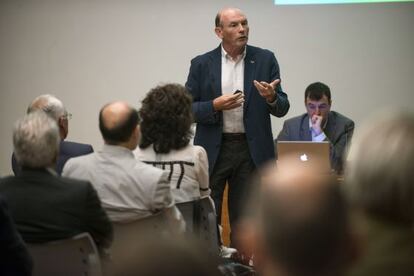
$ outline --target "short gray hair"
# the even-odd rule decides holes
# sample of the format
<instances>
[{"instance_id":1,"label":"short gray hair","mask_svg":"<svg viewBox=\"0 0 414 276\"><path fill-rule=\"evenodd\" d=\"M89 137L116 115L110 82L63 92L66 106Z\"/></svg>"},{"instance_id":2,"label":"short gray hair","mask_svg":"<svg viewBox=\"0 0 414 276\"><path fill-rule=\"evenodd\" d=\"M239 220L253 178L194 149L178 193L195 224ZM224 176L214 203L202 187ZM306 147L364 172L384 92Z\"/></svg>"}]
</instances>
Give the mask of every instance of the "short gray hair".
<instances>
[{"instance_id":1,"label":"short gray hair","mask_svg":"<svg viewBox=\"0 0 414 276\"><path fill-rule=\"evenodd\" d=\"M361 133L357 133L350 150L349 161L345 177L346 182L344 187L351 204L366 213L389 220L411 224L414 220L414 113L400 111L396 112L389 112L383 116L379 116L373 121L368 121L362 128Z\"/></svg>"},{"instance_id":2,"label":"short gray hair","mask_svg":"<svg viewBox=\"0 0 414 276\"><path fill-rule=\"evenodd\" d=\"M56 120L57 120L62 116L66 114L66 110L63 104L59 99L52 95L48 94L44 94L39 96L32 101L27 110L27 113L30 113L36 110L42 110L50 116Z\"/></svg>"},{"instance_id":3,"label":"short gray hair","mask_svg":"<svg viewBox=\"0 0 414 276\"><path fill-rule=\"evenodd\" d=\"M59 131L56 121L54 120L43 111L34 111L17 121L14 127L13 133L14 153L17 161L22 167L37 168L44 168L53 164L54 163L58 154L60 140Z\"/></svg>"}]
</instances>

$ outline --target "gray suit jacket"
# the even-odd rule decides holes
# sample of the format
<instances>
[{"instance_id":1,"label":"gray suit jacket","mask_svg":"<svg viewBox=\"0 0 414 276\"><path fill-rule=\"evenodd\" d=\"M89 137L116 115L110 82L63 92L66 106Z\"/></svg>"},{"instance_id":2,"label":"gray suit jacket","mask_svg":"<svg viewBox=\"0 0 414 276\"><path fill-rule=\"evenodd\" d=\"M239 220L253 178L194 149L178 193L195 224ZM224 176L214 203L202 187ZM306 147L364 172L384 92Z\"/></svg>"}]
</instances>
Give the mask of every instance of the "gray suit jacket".
<instances>
[{"instance_id":1,"label":"gray suit jacket","mask_svg":"<svg viewBox=\"0 0 414 276\"><path fill-rule=\"evenodd\" d=\"M345 158L345 150L350 144L354 128L354 123L352 120L337 112L331 111L328 116L328 121L324 131L328 141L331 143L331 152L330 150L331 167L338 173L342 173L343 169L343 165ZM306 113L299 116L291 118L285 121L282 129L277 138L278 141L312 141L311 132L309 126L309 117Z\"/></svg>"},{"instance_id":2,"label":"gray suit jacket","mask_svg":"<svg viewBox=\"0 0 414 276\"><path fill-rule=\"evenodd\" d=\"M160 169L136 160L131 150L120 146L110 145L105 144L101 149L91 154L78 157L72 158L66 162L62 174L63 176L91 182L97 191L103 207L108 215L109 219L114 222L129 222L149 216L174 205L174 201L172 197L168 173Z\"/></svg>"}]
</instances>

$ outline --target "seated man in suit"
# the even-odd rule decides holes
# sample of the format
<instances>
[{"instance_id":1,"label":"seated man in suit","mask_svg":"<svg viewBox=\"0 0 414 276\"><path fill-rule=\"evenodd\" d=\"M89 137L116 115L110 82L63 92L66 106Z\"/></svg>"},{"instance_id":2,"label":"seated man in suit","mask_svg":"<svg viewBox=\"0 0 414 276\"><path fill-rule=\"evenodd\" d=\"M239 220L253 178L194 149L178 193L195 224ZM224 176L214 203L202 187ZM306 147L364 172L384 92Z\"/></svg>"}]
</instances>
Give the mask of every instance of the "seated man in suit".
<instances>
[{"instance_id":1,"label":"seated man in suit","mask_svg":"<svg viewBox=\"0 0 414 276\"><path fill-rule=\"evenodd\" d=\"M90 181L97 191L104 207L111 221L116 222L131 222L152 215L163 209L170 208L173 215L180 215L174 204L167 172L144 163L135 159L133 151L138 146L139 136L139 117L137 111L124 102L112 102L102 108L99 115L99 127L105 143L101 150L88 155L70 159L65 165L61 175Z\"/></svg>"},{"instance_id":2,"label":"seated man in suit","mask_svg":"<svg viewBox=\"0 0 414 276\"><path fill-rule=\"evenodd\" d=\"M325 141L329 141L331 145L330 157L332 169L340 175L343 171L343 163L345 159L346 150L350 143L353 134L354 126L354 122L350 119L339 113L331 110L332 102L330 88L325 84L320 82L316 82L309 85L305 91L305 105L307 113L289 119L284 122L283 128L277 137L277 141L313 141L318 142Z\"/></svg>"},{"instance_id":3,"label":"seated man in suit","mask_svg":"<svg viewBox=\"0 0 414 276\"><path fill-rule=\"evenodd\" d=\"M17 231L13 221L9 213L7 204L3 197L0 196L0 266L0 275L5 276L27 276L31 275L33 264L32 259L20 235Z\"/></svg>"},{"instance_id":4,"label":"seated man in suit","mask_svg":"<svg viewBox=\"0 0 414 276\"><path fill-rule=\"evenodd\" d=\"M103 208L95 190L89 182L69 179L58 176L54 170L59 149L60 140L58 127L55 121L42 111L30 112L30 113L16 123L13 133L14 152L17 162L22 169L20 175L7 177L0 180L0 193L8 202L12 216L23 239L28 243L41 243L68 238L83 232L89 232L100 249L110 247L113 233L112 226Z\"/></svg>"},{"instance_id":5,"label":"seated man in suit","mask_svg":"<svg viewBox=\"0 0 414 276\"><path fill-rule=\"evenodd\" d=\"M83 155L93 152L93 149L91 145L78 143L74 142L64 141L68 134L68 121L71 117L71 114L67 112L61 101L55 97L51 95L45 94L46 95L41 95L34 99L27 109L27 114L36 110L42 110L55 119L57 123L59 128L59 132L61 140L60 144L59 153L56 164L56 172L60 175L62 171L64 165L67 160L72 157ZM21 170L16 161L14 154L12 156L12 168L15 175L19 174Z\"/></svg>"}]
</instances>

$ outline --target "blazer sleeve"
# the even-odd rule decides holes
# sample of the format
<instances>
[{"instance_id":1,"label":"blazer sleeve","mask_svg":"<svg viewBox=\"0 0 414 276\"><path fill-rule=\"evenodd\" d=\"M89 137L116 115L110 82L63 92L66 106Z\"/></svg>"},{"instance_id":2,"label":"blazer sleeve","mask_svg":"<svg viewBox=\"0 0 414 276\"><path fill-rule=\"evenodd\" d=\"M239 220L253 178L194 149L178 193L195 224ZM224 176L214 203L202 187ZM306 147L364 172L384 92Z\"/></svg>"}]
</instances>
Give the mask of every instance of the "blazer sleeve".
<instances>
[{"instance_id":1,"label":"blazer sleeve","mask_svg":"<svg viewBox=\"0 0 414 276\"><path fill-rule=\"evenodd\" d=\"M213 103L213 99L206 98L207 90L210 84L208 83L207 76L209 76L208 67L207 65L200 61L200 58L194 58L191 63L189 74L185 86L186 88L192 96L193 100L192 106L192 110L195 117L195 122L203 124L217 124L219 121L219 114L214 110Z\"/></svg>"},{"instance_id":2,"label":"blazer sleeve","mask_svg":"<svg viewBox=\"0 0 414 276\"><path fill-rule=\"evenodd\" d=\"M335 171L340 174L342 173L344 168L344 164L346 160L346 152L348 148L350 145L354 130L355 125L353 121L351 120L350 120L345 123L343 131L335 141L330 141L332 146L331 150L331 154L332 166Z\"/></svg>"},{"instance_id":3,"label":"blazer sleeve","mask_svg":"<svg viewBox=\"0 0 414 276\"><path fill-rule=\"evenodd\" d=\"M175 202L174 202L171 191L170 182L168 179L168 173L167 171L163 171L158 181L155 185L153 192L152 201L150 201L151 206L151 210L154 212L158 212L160 210L173 206Z\"/></svg>"},{"instance_id":4,"label":"blazer sleeve","mask_svg":"<svg viewBox=\"0 0 414 276\"><path fill-rule=\"evenodd\" d=\"M280 141L287 141L291 140L290 135L289 127L286 121L283 123L283 127L279 134L278 133L277 140Z\"/></svg>"},{"instance_id":5,"label":"blazer sleeve","mask_svg":"<svg viewBox=\"0 0 414 276\"><path fill-rule=\"evenodd\" d=\"M275 88L275 92L277 96L277 100L275 104L273 105L268 105L271 114L277 117L282 117L286 115L290 107L290 105L287 94L283 92L282 87L280 82ZM276 58L274 54L272 53L271 52L271 56L270 61L271 59L270 76L271 74L270 80L273 81L277 79L280 79L280 69Z\"/></svg>"}]
</instances>

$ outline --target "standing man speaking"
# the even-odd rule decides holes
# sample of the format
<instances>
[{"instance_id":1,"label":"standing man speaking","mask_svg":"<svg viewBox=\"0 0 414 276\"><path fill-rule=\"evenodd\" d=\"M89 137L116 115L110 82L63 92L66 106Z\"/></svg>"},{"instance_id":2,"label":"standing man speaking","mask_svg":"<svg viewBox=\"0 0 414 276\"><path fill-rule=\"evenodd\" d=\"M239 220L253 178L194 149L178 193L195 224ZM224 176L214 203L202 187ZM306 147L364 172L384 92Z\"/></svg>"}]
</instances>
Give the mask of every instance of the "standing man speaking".
<instances>
[{"instance_id":1,"label":"standing man speaking","mask_svg":"<svg viewBox=\"0 0 414 276\"><path fill-rule=\"evenodd\" d=\"M192 60L186 86L193 97L192 107L197 125L194 143L203 146L208 153L209 165L211 194L216 206L219 222L220 220L222 198L226 182L229 186L228 195L229 216L231 228L236 225L242 206L241 200L245 196L247 179L254 169L274 157L274 147L271 128L270 114L281 118L286 114L290 106L287 96L281 89L280 82L279 66L274 55L271 51L247 45L249 30L248 21L242 11L236 8L225 8L218 12L215 21L215 33L222 41L220 46L211 51L196 57Z\"/></svg>"}]
</instances>

